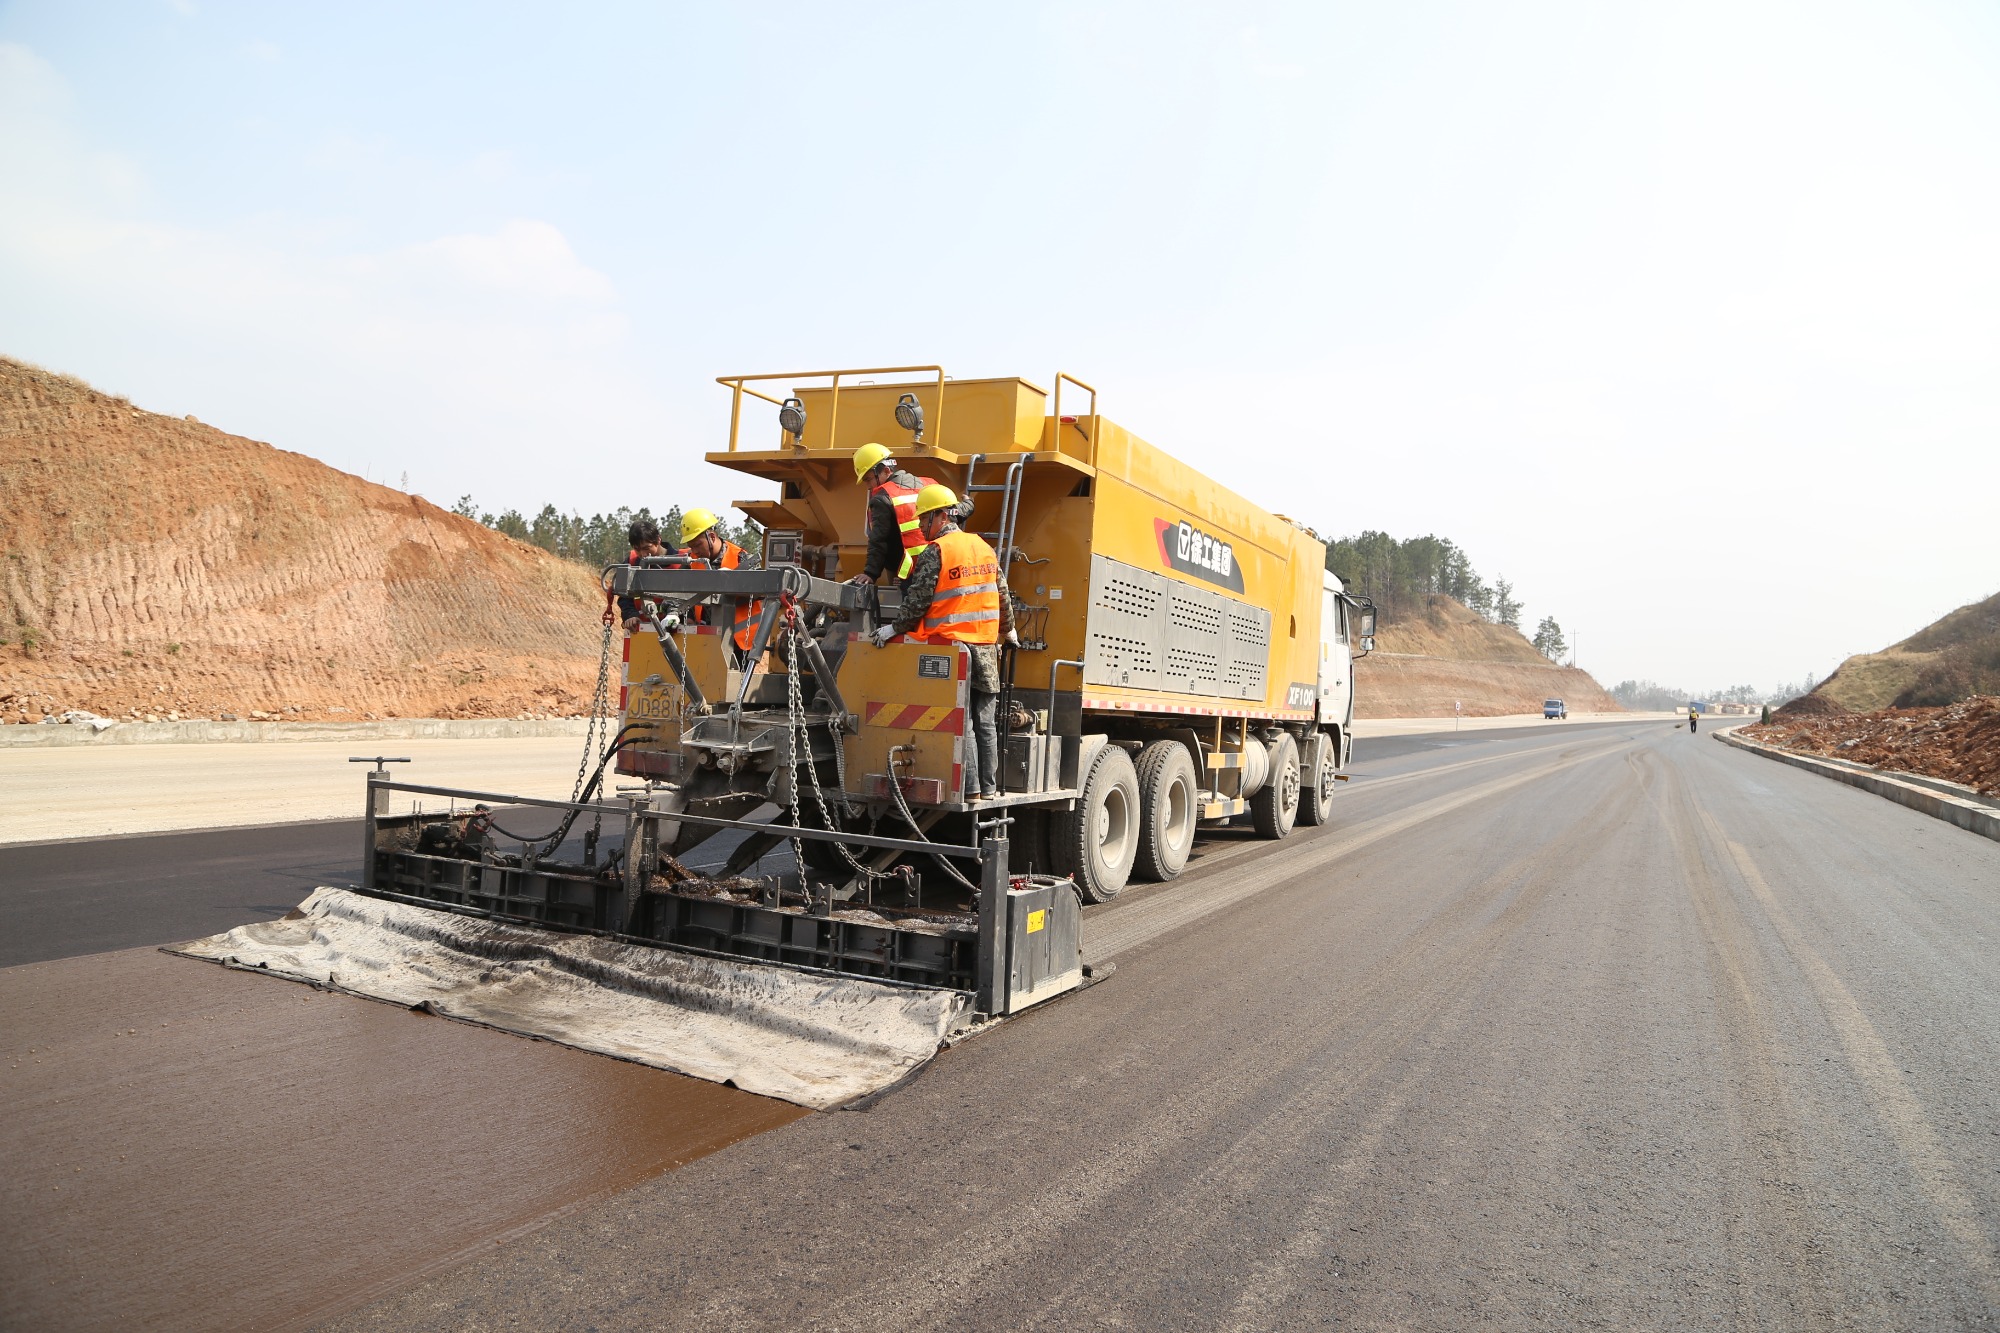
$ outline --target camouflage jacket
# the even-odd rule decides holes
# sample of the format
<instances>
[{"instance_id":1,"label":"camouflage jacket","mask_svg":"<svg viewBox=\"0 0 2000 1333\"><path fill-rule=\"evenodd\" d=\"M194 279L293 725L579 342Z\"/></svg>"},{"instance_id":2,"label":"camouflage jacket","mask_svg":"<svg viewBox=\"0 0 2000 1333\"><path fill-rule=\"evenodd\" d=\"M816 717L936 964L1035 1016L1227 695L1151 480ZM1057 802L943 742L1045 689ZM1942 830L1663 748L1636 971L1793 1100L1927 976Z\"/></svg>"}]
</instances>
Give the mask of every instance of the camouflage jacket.
<instances>
[{"instance_id":1,"label":"camouflage jacket","mask_svg":"<svg viewBox=\"0 0 2000 1333\"><path fill-rule=\"evenodd\" d=\"M935 543L924 546L916 555L909 581L904 589L901 605L894 627L897 634L909 634L919 628L935 594L941 570L941 556ZM970 686L975 694L998 694L1001 687L998 645L969 645L971 652ZM1014 627L1012 596L1003 586L1000 602L1000 635L1003 639Z\"/></svg>"}]
</instances>

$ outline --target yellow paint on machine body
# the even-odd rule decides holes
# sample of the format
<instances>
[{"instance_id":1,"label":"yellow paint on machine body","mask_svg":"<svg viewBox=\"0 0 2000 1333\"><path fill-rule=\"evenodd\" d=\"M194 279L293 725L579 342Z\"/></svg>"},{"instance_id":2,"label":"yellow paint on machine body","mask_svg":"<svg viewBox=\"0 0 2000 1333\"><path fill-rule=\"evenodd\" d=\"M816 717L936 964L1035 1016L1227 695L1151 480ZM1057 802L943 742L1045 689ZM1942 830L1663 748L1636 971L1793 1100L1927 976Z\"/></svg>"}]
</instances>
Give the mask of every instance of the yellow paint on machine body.
<instances>
[{"instance_id":1,"label":"yellow paint on machine body","mask_svg":"<svg viewBox=\"0 0 2000 1333\"><path fill-rule=\"evenodd\" d=\"M1262 507L1098 413L1095 389L1059 373L1053 393L1021 378L953 380L934 366L722 378L733 397L729 446L705 459L770 484L771 492L730 502L766 530L766 558L839 582L865 570L868 490L856 482L852 456L865 443L883 444L906 472L947 485L975 506L963 525L998 547L1011 519L1012 555L1002 561L1022 643L1011 655L1013 701L1027 713L1009 741L1001 777L1009 799L1073 811L1101 746L1139 750L1171 738L1190 753L1195 820L1243 815L1286 731L1297 742L1299 762L1330 791L1333 771L1347 762L1353 706L1347 599L1325 568L1326 546L1311 529ZM883 647L851 636L836 678L853 727L838 739L845 792L879 812L899 789L910 805L966 809L967 769L974 761L968 652L963 647L894 641ZM716 724L688 716L658 640L643 632L629 641L625 719L659 724L620 761L620 770L680 781L683 728ZM709 702L725 710L744 682L726 663L722 637L706 627L680 635L688 665ZM785 706L785 662L766 657L743 697L766 708ZM899 419L899 403L922 410L922 431ZM891 578L877 590L887 602L900 595Z\"/></svg>"},{"instance_id":2,"label":"yellow paint on machine body","mask_svg":"<svg viewBox=\"0 0 2000 1333\"><path fill-rule=\"evenodd\" d=\"M1009 570L1009 587L1025 606L1047 609L1041 648L1021 654L1016 688L1046 689L1050 661L1083 659L1090 639L1093 604L1093 555L1270 612L1273 621L1262 670L1251 679L1179 682L1187 688L1163 688L1110 677L1085 685L1086 708L1231 717L1310 719L1314 708L1292 688L1317 680L1325 546L1310 530L1264 509L1099 414L1057 418L1045 390L1023 379L842 384L836 396L832 387L793 387L807 414L807 428L798 444L780 431L777 449L730 448L707 456L707 461L778 483L781 496L732 502L767 529L801 531L807 547L836 547L838 577L860 573L866 557L866 494L853 478L851 455L864 442L883 442L906 470L966 493L969 469L979 482L998 483L1010 464L1025 457L1015 543L1032 562L1016 561ZM926 413L926 442L917 446L895 420L896 402L913 393ZM1000 496L982 493L967 528L991 533L1000 526ZM758 393L747 378L723 378L740 396Z\"/></svg>"}]
</instances>

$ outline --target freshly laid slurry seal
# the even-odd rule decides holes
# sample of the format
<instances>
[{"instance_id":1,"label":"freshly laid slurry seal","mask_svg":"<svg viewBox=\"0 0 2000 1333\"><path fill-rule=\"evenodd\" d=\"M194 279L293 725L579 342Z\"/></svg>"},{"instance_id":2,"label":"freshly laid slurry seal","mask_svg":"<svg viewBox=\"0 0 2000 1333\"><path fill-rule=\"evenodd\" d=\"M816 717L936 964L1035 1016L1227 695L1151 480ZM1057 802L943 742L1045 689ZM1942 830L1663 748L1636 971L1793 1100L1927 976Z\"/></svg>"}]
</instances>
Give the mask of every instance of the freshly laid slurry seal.
<instances>
[{"instance_id":1,"label":"freshly laid slurry seal","mask_svg":"<svg viewBox=\"0 0 2000 1333\"><path fill-rule=\"evenodd\" d=\"M0 1027L7 1044L0 1118L0 1328L270 1328L320 1319L492 1245L578 1203L598 1198L805 1113L790 1104L624 1062L142 949L0 969Z\"/></svg>"}]
</instances>

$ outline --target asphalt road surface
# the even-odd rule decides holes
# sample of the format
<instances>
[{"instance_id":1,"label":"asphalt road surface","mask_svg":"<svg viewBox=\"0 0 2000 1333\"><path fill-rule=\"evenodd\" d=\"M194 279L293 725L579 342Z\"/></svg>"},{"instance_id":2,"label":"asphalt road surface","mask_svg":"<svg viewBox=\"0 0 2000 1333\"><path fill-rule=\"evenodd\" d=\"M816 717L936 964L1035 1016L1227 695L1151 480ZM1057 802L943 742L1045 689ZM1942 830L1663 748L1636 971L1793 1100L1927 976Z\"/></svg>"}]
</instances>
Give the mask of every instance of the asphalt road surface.
<instances>
[{"instance_id":1,"label":"asphalt road surface","mask_svg":"<svg viewBox=\"0 0 2000 1333\"><path fill-rule=\"evenodd\" d=\"M359 877L362 822L354 819L0 845L0 967L200 938L250 921L274 919L294 907L317 886L355 883ZM1374 761L1489 742L1556 741L1558 723L1545 728L1389 737L1357 741L1360 751ZM687 861L696 870L722 864L741 836L724 833L702 845ZM528 835L553 825L546 812L534 811L501 820ZM566 842L562 854L581 858L581 834Z\"/></svg>"},{"instance_id":2,"label":"asphalt road surface","mask_svg":"<svg viewBox=\"0 0 2000 1333\"><path fill-rule=\"evenodd\" d=\"M453 1266L375 1257L342 1328L1085 1327L1993 1327L2000 1309L2000 845L1839 784L1656 723L1386 739L1368 743L1327 827L1273 845L1228 832L1208 840L1181 881L1135 889L1086 915L1087 955L1118 964L1110 979L943 1053L921 1076L862 1112L807 1115L575 1208L528 1232L518 1213ZM293 1267L339 1253L341 1227L323 1225ZM272 906L271 880L244 870L243 898Z\"/></svg>"}]
</instances>

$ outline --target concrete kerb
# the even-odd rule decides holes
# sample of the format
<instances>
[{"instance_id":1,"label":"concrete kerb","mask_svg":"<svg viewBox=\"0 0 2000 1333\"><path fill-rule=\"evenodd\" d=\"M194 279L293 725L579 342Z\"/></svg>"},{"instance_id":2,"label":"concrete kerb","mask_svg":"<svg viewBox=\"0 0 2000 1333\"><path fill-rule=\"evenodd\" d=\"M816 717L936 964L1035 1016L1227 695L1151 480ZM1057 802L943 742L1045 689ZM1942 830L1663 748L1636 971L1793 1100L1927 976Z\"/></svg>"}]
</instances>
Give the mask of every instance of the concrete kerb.
<instances>
[{"instance_id":1,"label":"concrete kerb","mask_svg":"<svg viewBox=\"0 0 2000 1333\"><path fill-rule=\"evenodd\" d=\"M1866 790L1989 839L2000 840L2000 810L1966 799L1943 793L1911 781L1781 749L1737 736L1733 730L1715 732L1715 740Z\"/></svg>"},{"instance_id":2,"label":"concrete kerb","mask_svg":"<svg viewBox=\"0 0 2000 1333\"><path fill-rule=\"evenodd\" d=\"M429 738L454 739L584 736L590 723L588 718L555 719L402 719L348 722L247 722L191 721L148 723L118 723L99 732L84 724L29 724L0 726L0 749L58 746L109 746L134 744L219 743L264 743L298 741L363 741Z\"/></svg>"}]
</instances>

